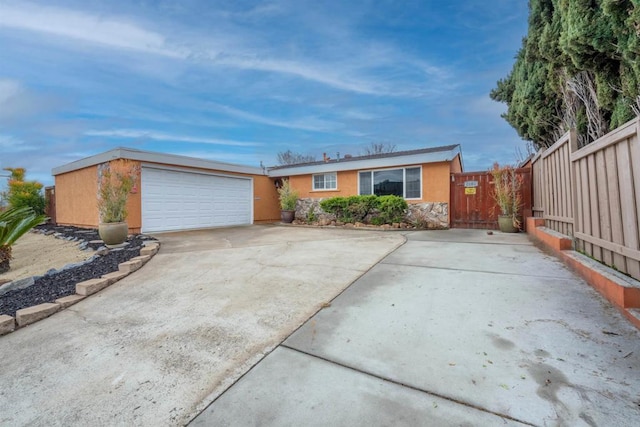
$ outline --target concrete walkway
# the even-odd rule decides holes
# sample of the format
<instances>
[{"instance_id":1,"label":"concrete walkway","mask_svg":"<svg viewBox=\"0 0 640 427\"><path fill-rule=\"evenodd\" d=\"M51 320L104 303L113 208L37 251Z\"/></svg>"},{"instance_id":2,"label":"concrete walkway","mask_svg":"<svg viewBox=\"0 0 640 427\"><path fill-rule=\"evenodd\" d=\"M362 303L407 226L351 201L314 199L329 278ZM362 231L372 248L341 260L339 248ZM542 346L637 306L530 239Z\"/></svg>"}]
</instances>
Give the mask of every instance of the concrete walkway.
<instances>
[{"instance_id":1,"label":"concrete walkway","mask_svg":"<svg viewBox=\"0 0 640 427\"><path fill-rule=\"evenodd\" d=\"M183 425L195 416L244 373L323 306L405 240L401 234L266 226L246 227L161 235L162 250L139 271L95 295L53 316L0 338L0 425L21 426Z\"/></svg>"},{"instance_id":2,"label":"concrete walkway","mask_svg":"<svg viewBox=\"0 0 640 427\"><path fill-rule=\"evenodd\" d=\"M416 425L451 426L455 425L640 426L640 334L604 299L560 263L531 244L524 235L487 234L476 230L454 230L409 233L409 242L384 259L306 323L220 397L193 421L193 425L239 426Z\"/></svg>"}]
</instances>

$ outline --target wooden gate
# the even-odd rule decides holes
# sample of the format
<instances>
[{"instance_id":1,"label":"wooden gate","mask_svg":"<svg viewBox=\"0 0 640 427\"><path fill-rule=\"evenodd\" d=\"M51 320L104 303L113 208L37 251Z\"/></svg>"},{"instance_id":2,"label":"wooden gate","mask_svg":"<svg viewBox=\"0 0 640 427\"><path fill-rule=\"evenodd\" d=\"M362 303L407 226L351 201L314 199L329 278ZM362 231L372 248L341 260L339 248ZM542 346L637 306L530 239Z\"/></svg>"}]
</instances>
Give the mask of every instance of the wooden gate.
<instances>
[{"instance_id":1,"label":"wooden gate","mask_svg":"<svg viewBox=\"0 0 640 427\"><path fill-rule=\"evenodd\" d=\"M54 185L49 187L45 187L45 214L50 218L48 222L56 225L56 206L55 189Z\"/></svg>"},{"instance_id":2,"label":"wooden gate","mask_svg":"<svg viewBox=\"0 0 640 427\"><path fill-rule=\"evenodd\" d=\"M479 172L459 173L451 175L450 199L451 205L449 210L452 228L491 229L498 229L497 218L499 209L491 195L493 184L490 172ZM522 177L522 217L531 216L532 201L531 168L520 168L515 172ZM525 221L521 221L524 229Z\"/></svg>"}]
</instances>

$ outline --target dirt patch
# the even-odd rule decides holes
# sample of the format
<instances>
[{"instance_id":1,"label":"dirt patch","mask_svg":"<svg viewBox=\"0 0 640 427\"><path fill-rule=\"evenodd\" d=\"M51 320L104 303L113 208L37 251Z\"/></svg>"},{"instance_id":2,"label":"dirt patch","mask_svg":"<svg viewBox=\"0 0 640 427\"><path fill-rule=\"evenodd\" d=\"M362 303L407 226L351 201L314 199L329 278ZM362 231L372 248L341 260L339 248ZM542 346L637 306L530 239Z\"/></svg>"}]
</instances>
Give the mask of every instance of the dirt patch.
<instances>
[{"instance_id":1,"label":"dirt patch","mask_svg":"<svg viewBox=\"0 0 640 427\"><path fill-rule=\"evenodd\" d=\"M0 275L0 281L11 281L29 277L42 275L51 269L59 269L68 264L81 262L90 258L95 253L91 249L84 251L78 248L80 242L63 240L37 233L30 232L22 236L15 244L12 250L13 258L10 264L11 267L9 271Z\"/></svg>"}]
</instances>

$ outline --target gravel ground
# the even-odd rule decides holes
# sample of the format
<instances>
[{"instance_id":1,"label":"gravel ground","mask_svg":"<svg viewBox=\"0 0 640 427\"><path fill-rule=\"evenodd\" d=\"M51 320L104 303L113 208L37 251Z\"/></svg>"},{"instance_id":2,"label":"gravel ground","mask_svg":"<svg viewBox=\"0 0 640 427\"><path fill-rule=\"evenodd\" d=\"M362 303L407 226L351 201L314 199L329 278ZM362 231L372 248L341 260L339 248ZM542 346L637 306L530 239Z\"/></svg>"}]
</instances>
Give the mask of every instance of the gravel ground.
<instances>
[{"instance_id":1,"label":"gravel ground","mask_svg":"<svg viewBox=\"0 0 640 427\"><path fill-rule=\"evenodd\" d=\"M119 270L117 265L139 255L144 242L155 238L144 235L130 235L127 241L128 245L123 248L119 248L106 250L98 235L97 230L89 230L66 226L55 226L46 224L35 228L45 234L54 234L58 237L73 241L81 241L80 246L97 250L96 254L88 261L67 266L59 270L52 270L41 276L35 276L33 285L23 289L12 290L0 296L0 313L15 316L15 312L20 309L48 302L52 302L56 299L68 295L75 294L75 285L80 282L99 277L104 274Z\"/></svg>"}]
</instances>

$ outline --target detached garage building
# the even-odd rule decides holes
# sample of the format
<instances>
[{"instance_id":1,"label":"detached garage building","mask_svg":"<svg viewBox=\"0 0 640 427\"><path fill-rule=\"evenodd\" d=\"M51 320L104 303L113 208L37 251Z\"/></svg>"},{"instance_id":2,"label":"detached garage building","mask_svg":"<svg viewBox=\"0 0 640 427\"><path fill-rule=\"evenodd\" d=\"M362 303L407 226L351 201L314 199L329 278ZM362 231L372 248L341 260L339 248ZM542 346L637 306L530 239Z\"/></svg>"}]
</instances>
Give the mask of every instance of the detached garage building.
<instances>
[{"instance_id":1,"label":"detached garage building","mask_svg":"<svg viewBox=\"0 0 640 427\"><path fill-rule=\"evenodd\" d=\"M97 227L99 222L97 203L99 172L100 165L122 159L133 161L139 165L140 175L129 197L127 222L131 232L157 232L196 229L222 226L245 225L260 222L271 222L279 219L280 213L277 194L273 180L268 177L266 171L260 168L218 162L162 153L148 152L124 148L119 148L55 168L51 171L55 178L56 219L59 224L72 225L83 227Z\"/></svg>"}]
</instances>

